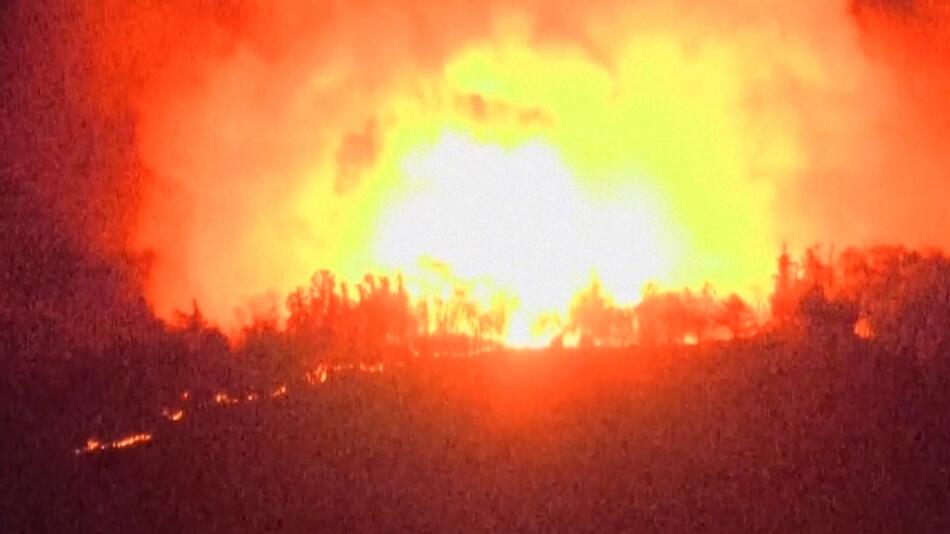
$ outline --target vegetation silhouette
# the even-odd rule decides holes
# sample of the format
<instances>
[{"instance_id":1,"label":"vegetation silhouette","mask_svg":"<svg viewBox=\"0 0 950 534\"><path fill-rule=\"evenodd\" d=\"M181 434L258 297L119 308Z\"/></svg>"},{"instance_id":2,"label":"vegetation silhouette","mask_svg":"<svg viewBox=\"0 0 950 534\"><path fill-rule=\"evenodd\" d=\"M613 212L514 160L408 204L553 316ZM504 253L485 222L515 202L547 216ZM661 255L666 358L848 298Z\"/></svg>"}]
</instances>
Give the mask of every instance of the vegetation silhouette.
<instances>
[{"instance_id":1,"label":"vegetation silhouette","mask_svg":"<svg viewBox=\"0 0 950 534\"><path fill-rule=\"evenodd\" d=\"M287 320L265 315L249 323L235 342L207 323L196 305L170 326L153 323L84 345L74 335L36 339L47 350L70 351L68 360L43 359L42 371L22 362L5 374L4 407L3 477L9 498L0 508L5 525L30 531L143 529L312 530L371 531L384 524L399 530L445 529L469 524L473 530L609 528L623 530L944 530L950 520L946 464L950 461L950 345L950 260L939 253L883 246L828 254L816 247L793 259L785 250L778 259L768 321L735 295L719 298L711 287L673 292L651 288L637 306L617 306L595 284L576 299L559 335L578 345L517 354L499 345L506 319L499 309L482 309L464 288L441 300L412 301L399 278L370 275L351 287L324 270L287 298ZM92 436L104 442L144 431L133 447L84 456L69 453Z\"/></svg>"}]
</instances>

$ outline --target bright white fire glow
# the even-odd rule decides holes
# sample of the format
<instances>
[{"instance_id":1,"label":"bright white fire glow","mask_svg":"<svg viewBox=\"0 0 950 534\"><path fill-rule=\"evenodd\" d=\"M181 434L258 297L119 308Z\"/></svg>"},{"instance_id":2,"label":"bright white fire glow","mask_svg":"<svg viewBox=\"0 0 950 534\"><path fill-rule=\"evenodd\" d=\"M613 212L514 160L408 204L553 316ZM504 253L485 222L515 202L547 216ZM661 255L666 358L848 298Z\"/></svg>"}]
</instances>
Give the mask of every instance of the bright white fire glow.
<instances>
[{"instance_id":1,"label":"bright white fire glow","mask_svg":"<svg viewBox=\"0 0 950 534\"><path fill-rule=\"evenodd\" d=\"M658 197L646 188L645 181L623 180L623 187L611 189L588 187L566 168L555 149L539 141L508 149L495 145L481 144L467 137L446 133L437 144L406 159L403 196L393 199L380 223L374 251L382 266L395 270L416 264L418 272L408 272L410 284L432 279L432 272L425 272L427 264L437 263L451 266L452 275L464 280L484 280L492 289L518 298L507 341L517 345L527 345L545 341L531 323L544 313L561 312L578 290L597 279L620 301L635 302L647 281L665 281L675 258L677 240Z\"/></svg>"}]
</instances>

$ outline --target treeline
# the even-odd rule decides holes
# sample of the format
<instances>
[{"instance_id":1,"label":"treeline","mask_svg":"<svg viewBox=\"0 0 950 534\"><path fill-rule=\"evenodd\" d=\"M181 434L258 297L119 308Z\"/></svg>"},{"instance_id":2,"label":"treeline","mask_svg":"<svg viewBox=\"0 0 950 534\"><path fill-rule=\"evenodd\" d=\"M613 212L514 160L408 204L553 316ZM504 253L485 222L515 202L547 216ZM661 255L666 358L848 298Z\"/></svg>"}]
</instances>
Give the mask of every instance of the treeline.
<instances>
[{"instance_id":1,"label":"treeline","mask_svg":"<svg viewBox=\"0 0 950 534\"><path fill-rule=\"evenodd\" d=\"M266 390L278 384L288 384L301 380L318 365L396 363L415 358L470 355L502 348L501 342L507 323L507 309L500 303L486 309L467 288L457 287L447 297L431 296L421 299L411 299L402 279L368 274L357 284L348 284L327 271L319 271L312 278L309 286L299 288L286 297L284 318L278 309L256 317L230 339L206 320L197 304L189 313L180 313L168 328L167 342L179 347L166 353L179 355L171 366L205 384L196 388L203 394L215 389L244 390Z\"/></svg>"},{"instance_id":2,"label":"treeline","mask_svg":"<svg viewBox=\"0 0 950 534\"><path fill-rule=\"evenodd\" d=\"M456 352L471 353L497 347L506 330L507 316L506 309L500 305L485 310L467 288L457 287L448 298L430 297L412 300L406 290L402 277L391 278L368 274L352 288L345 282L339 281L329 271L320 271L312 279L309 288L299 288L287 298L286 336L293 345L307 354L325 353L354 355L361 358L384 359L395 353L402 355L413 354L427 356Z\"/></svg>"},{"instance_id":3,"label":"treeline","mask_svg":"<svg viewBox=\"0 0 950 534\"><path fill-rule=\"evenodd\" d=\"M807 336L844 343L869 338L895 352L927 359L948 352L950 339L950 260L938 252L908 250L900 247L850 248L836 254L816 246L795 259L785 250L779 255L767 311L751 305L734 293L720 298L709 284L698 290L662 291L654 286L648 287L639 303L628 306L615 304L596 283L576 297L563 321L553 321L552 346L655 346L723 342L765 334L799 338ZM325 270L315 274L309 286L298 289L286 298L286 320L280 321L276 315L260 317L244 328L234 348L210 350L202 345L211 339L223 346L225 339L205 323L197 308L171 329L186 336L193 351L226 352L261 369L261 373L288 377L320 363L399 361L417 357L464 356L501 348L508 327L510 307L500 301L487 308L465 287L456 287L448 297L412 298L401 277L370 275L352 286Z\"/></svg>"},{"instance_id":4,"label":"treeline","mask_svg":"<svg viewBox=\"0 0 950 534\"><path fill-rule=\"evenodd\" d=\"M586 463L542 471L565 474L565 480L588 479L590 496L603 496L603 475L628 466L631 458L644 458L643 473L667 465L666 473L634 488L651 507L657 501L654 480L666 480L698 502L767 502L766 521L777 507L811 527L830 514L813 496L834 498L858 517L895 504L920 521L945 508L945 474L938 468L950 459L946 407L950 394L950 260L940 253L883 247L832 252L815 247L794 258L785 250L777 259L767 318L734 295L719 298L711 288L666 292L652 288L637 306L616 305L595 285L577 297L559 330L561 340L585 346L654 345L661 349L550 351L561 360L523 359L530 370L557 369L585 386L576 404L557 410L536 410L559 432L573 432L567 443L583 448L578 454L554 454L562 463L584 458ZM318 395L288 395L286 401L320 409L286 409L285 401L242 404L242 410L216 408L215 395L266 398L281 385L294 392L320 364L397 362L469 354L495 349L508 321L504 306L485 308L463 287L443 298L413 300L400 279L370 276L351 286L322 271L287 298L285 319L258 317L234 340L210 324L196 306L170 325L150 324L104 343L74 344L72 338L22 330L20 345L43 343L43 353L63 355L57 368L43 359L41 379L12 368L4 374L0 428L9 439L0 449L21 478L20 488L37 488L36 477L22 465L40 466L44 482L34 499L41 504L72 466L69 452L92 436L108 440L144 429L169 428L160 410L183 407L182 393L188 392L187 415L175 427L180 443L214 443L208 454L218 454L218 434L237 436L230 443L243 459L273 450L274 442L294 444L269 457L272 465L286 466L282 452L295 450L296 442L273 438L284 429L321 427L327 438L303 440L321 449L329 441L365 444L375 454L390 447L393 428L409 437L450 428L454 445L437 451L454 451L461 416L443 392L469 386L472 399L493 398L479 388L507 370L485 372L492 359L442 359L418 372L398 372L360 381L335 376ZM238 421L269 421L272 425L250 444ZM451 443L440 437L422 448L428 465L442 465L424 448ZM734 482L737 457L748 463L743 479ZM513 391L506 376L495 394L503 399ZM666 503L669 518L682 516L680 503ZM565 487L545 479L520 487ZM626 381L614 382L614 373L631 368ZM541 377L542 398L549 398L548 377ZM502 453L478 457L510 458L507 440ZM195 471L188 463L181 480L192 480ZM633 502L616 487L615 502ZM724 500L706 493L706 487L730 496ZM471 435L468 444L483 443L481 433ZM696 343L699 349L662 347ZM466 456L447 465L471 465ZM467 376L482 366L481 379ZM780 517L775 524L798 524Z\"/></svg>"},{"instance_id":5,"label":"treeline","mask_svg":"<svg viewBox=\"0 0 950 534\"><path fill-rule=\"evenodd\" d=\"M448 297L426 296L415 299L408 294L402 279L368 274L358 284L350 285L326 271L319 271L312 279L309 287L296 289L286 300L286 321L280 321L276 311L269 317L258 317L242 331L238 346L244 348L260 346L264 337L281 337L279 345L305 359L382 361L387 359L414 357L463 356L501 348L509 327L511 303L498 298L487 308L465 287L455 287ZM709 284L697 292L686 289L677 292L661 291L655 286L648 287L640 303L629 307L616 305L595 282L577 296L564 320L551 316L540 319L539 329L550 332L552 346L605 346L697 344L709 339L733 339L754 334L763 321L748 304L735 294L720 299ZM182 315L182 325L194 320L192 316Z\"/></svg>"},{"instance_id":6,"label":"treeline","mask_svg":"<svg viewBox=\"0 0 950 534\"><path fill-rule=\"evenodd\" d=\"M665 292L649 287L639 304L627 307L614 305L596 285L582 294L572 307L565 334L579 337L581 346L600 345L622 346L632 344L644 345L699 344L709 340L729 340L761 334L844 343L860 339L871 340L888 352L927 360L950 352L950 260L939 251L914 251L899 247L849 248L837 254L814 245L799 258L793 258L785 249L778 258L768 313L763 314L734 294L719 299L710 285L697 292L686 289L676 292Z\"/></svg>"},{"instance_id":7,"label":"treeline","mask_svg":"<svg viewBox=\"0 0 950 534\"><path fill-rule=\"evenodd\" d=\"M696 293L688 288L680 291L661 291L655 286L648 286L640 303L632 306L618 306L605 297L597 284L579 295L571 307L567 324L556 343L568 337L574 338L579 347L602 346L622 347L634 344L646 346L688 344L700 344L708 340L736 339L750 335L758 329L760 319L751 307L735 293L720 299L709 284Z\"/></svg>"},{"instance_id":8,"label":"treeline","mask_svg":"<svg viewBox=\"0 0 950 534\"><path fill-rule=\"evenodd\" d=\"M355 363L397 363L423 358L472 355L501 348L509 318L503 302L487 308L464 287L441 298L413 299L401 279L370 275L352 286L321 270L307 286L287 296L285 319L272 316L259 317L245 327L236 340L227 337L204 318L197 306L164 328L149 328L100 346L49 345L48 351L61 351L68 357L35 389L22 373L6 374L15 400L28 407L18 418L64 413L79 421L101 420L125 429L131 420L154 413L155 406L172 404L186 389L196 398L211 398L218 392L269 391L280 385L301 381L320 364ZM697 291L664 292L652 287L636 306L617 306L595 285L578 296L553 339L552 345L601 346L707 344L762 337L811 343L823 353L854 352L854 347L872 347L875 354L922 362L950 354L950 260L936 252L912 251L897 247L879 247L868 249L849 249L834 255L813 247L796 259L784 251L778 258L773 291L769 299L770 316L766 317L735 295L719 298L709 286Z\"/></svg>"},{"instance_id":9,"label":"treeline","mask_svg":"<svg viewBox=\"0 0 950 534\"><path fill-rule=\"evenodd\" d=\"M950 260L939 251L913 251L900 247L881 246L863 250L850 248L824 262L817 247L808 250L798 263L785 252L780 256L774 291L771 298L771 329L819 339L857 337L871 340L885 353L927 361L950 353Z\"/></svg>"}]
</instances>

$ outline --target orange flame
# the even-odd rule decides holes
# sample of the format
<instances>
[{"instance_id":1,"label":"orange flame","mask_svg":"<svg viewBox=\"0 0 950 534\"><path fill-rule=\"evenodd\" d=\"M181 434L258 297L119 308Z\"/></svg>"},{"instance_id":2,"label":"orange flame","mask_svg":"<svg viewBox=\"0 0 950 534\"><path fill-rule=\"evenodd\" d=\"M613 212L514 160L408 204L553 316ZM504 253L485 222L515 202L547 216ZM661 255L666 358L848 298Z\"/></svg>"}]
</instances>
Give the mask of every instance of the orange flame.
<instances>
[{"instance_id":1,"label":"orange flame","mask_svg":"<svg viewBox=\"0 0 950 534\"><path fill-rule=\"evenodd\" d=\"M95 453L111 449L123 449L132 447L152 441L152 435L148 433L137 433L106 443L101 442L93 438L89 439L84 447L75 450L74 453L78 455Z\"/></svg>"},{"instance_id":2,"label":"orange flame","mask_svg":"<svg viewBox=\"0 0 950 534\"><path fill-rule=\"evenodd\" d=\"M688 1L619 3L493 2L475 9L465 1L436 6L408 0L395 9L372 3L343 3L333 17L294 1L246 7L234 21L195 13L167 20L162 13L147 13L147 22L106 40L107 63L126 57L135 66L138 151L152 177L131 239L134 250L151 253L146 295L158 314L167 319L196 300L206 316L227 329L241 326L237 310L282 309L283 297L323 267L351 281L368 272L402 273L418 299L440 294L447 282L477 286L483 307L502 307L509 321L505 341L520 345L544 343L578 291L596 281L615 303L636 303L645 283L697 287L709 280L722 292L749 296L770 285L772 258L782 240L796 247L815 240L861 241L889 236L945 240L946 225L897 215L886 225L877 222L881 206L894 203L904 164L932 161L905 145L937 147L933 132L902 118L905 97L882 62L870 56L846 1L731 0L702 10ZM930 194L912 197L900 211L943 221L942 188L938 164L913 164ZM879 140L868 140L867 129L888 130ZM142 28L157 27L156 34L137 35Z\"/></svg>"},{"instance_id":3,"label":"orange flame","mask_svg":"<svg viewBox=\"0 0 950 534\"><path fill-rule=\"evenodd\" d=\"M162 413L163 416L170 421L174 422L178 422L182 420L184 416L184 410L180 409L173 411L167 408L163 408Z\"/></svg>"}]
</instances>

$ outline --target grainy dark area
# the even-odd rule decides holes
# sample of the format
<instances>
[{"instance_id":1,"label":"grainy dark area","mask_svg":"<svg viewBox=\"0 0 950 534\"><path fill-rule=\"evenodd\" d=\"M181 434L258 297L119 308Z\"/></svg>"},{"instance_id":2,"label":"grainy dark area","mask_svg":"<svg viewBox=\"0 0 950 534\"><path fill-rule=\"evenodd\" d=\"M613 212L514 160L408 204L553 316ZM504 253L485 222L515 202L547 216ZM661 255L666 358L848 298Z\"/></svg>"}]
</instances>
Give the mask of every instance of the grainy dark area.
<instances>
[{"instance_id":1,"label":"grainy dark area","mask_svg":"<svg viewBox=\"0 0 950 534\"><path fill-rule=\"evenodd\" d=\"M861 341L832 353L810 343L760 340L698 350L684 348L645 353L636 350L523 355L507 354L471 359L419 362L377 376L345 378L251 406L211 407L190 413L181 423L160 425L153 441L140 447L80 457L69 455L63 440L37 428L38 438L5 440L4 462L17 464L12 477L5 476L6 525L29 531L623 531L940 532L948 527L948 380L947 363L920 366L896 359Z\"/></svg>"}]
</instances>

